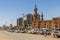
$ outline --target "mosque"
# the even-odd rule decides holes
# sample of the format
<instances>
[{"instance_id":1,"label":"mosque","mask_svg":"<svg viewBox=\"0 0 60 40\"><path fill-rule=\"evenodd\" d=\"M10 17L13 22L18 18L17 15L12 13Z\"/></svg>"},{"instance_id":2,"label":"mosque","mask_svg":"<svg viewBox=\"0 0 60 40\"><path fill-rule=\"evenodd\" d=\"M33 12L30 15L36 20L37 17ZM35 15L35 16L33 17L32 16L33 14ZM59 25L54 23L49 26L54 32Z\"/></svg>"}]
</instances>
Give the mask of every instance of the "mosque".
<instances>
[{"instance_id":1,"label":"mosque","mask_svg":"<svg viewBox=\"0 0 60 40\"><path fill-rule=\"evenodd\" d=\"M35 3L34 9L34 13L32 19L32 26L31 24L32 28L47 28L51 29L56 28L60 28L60 18L58 17L52 18L52 20L44 20L44 18L43 11L41 14L39 18L38 14L39 15L37 12L38 8L37 10L37 5Z\"/></svg>"}]
</instances>

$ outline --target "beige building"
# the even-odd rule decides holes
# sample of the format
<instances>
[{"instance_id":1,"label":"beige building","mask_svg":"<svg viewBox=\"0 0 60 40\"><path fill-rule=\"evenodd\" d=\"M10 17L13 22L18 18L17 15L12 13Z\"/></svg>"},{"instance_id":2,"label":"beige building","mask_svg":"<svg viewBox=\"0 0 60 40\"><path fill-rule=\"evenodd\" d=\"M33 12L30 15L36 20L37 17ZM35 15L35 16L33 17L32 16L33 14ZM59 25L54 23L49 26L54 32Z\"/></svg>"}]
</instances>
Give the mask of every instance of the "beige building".
<instances>
[{"instance_id":1,"label":"beige building","mask_svg":"<svg viewBox=\"0 0 60 40\"><path fill-rule=\"evenodd\" d=\"M43 13L40 15L40 20L38 20L38 16L37 9L36 3L34 7L34 12L33 16L32 25L31 24L32 28L47 28L51 29L56 28L60 28L60 18L58 17L52 18L52 20L44 20Z\"/></svg>"}]
</instances>

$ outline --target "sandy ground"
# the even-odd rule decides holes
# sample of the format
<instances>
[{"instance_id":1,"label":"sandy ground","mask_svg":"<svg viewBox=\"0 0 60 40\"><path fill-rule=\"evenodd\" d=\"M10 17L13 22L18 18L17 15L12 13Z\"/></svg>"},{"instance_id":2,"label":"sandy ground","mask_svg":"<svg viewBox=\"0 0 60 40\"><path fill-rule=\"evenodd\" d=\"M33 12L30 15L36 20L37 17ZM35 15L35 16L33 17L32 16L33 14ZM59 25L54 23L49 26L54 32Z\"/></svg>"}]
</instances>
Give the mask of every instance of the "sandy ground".
<instances>
[{"instance_id":1,"label":"sandy ground","mask_svg":"<svg viewBox=\"0 0 60 40\"><path fill-rule=\"evenodd\" d=\"M46 37L42 35L33 34L23 33L12 33L4 31L0 31L0 40L60 40L60 38L54 38L49 35Z\"/></svg>"}]
</instances>

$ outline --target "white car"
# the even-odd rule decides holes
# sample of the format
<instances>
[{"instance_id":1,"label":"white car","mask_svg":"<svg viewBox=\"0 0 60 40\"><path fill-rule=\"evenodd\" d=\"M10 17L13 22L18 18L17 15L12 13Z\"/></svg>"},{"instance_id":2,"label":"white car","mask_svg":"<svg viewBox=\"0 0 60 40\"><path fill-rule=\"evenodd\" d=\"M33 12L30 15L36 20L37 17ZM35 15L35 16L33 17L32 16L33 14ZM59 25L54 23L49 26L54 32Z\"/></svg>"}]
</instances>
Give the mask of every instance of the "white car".
<instances>
[{"instance_id":1,"label":"white car","mask_svg":"<svg viewBox=\"0 0 60 40\"><path fill-rule=\"evenodd\" d=\"M14 29L8 29L7 32L14 32L16 30Z\"/></svg>"},{"instance_id":2,"label":"white car","mask_svg":"<svg viewBox=\"0 0 60 40\"><path fill-rule=\"evenodd\" d=\"M40 33L40 30L38 28L34 28L30 30L29 29L28 33L36 34Z\"/></svg>"},{"instance_id":3,"label":"white car","mask_svg":"<svg viewBox=\"0 0 60 40\"><path fill-rule=\"evenodd\" d=\"M14 31L17 33L20 33L20 29Z\"/></svg>"},{"instance_id":4,"label":"white car","mask_svg":"<svg viewBox=\"0 0 60 40\"><path fill-rule=\"evenodd\" d=\"M23 30L21 30L20 33L26 33L28 31L25 29Z\"/></svg>"},{"instance_id":5,"label":"white car","mask_svg":"<svg viewBox=\"0 0 60 40\"><path fill-rule=\"evenodd\" d=\"M40 34L45 34L43 33L50 34L50 32L48 28L41 28L40 30Z\"/></svg>"},{"instance_id":6,"label":"white car","mask_svg":"<svg viewBox=\"0 0 60 40\"><path fill-rule=\"evenodd\" d=\"M7 32L11 32L13 31L8 29Z\"/></svg>"},{"instance_id":7,"label":"white car","mask_svg":"<svg viewBox=\"0 0 60 40\"><path fill-rule=\"evenodd\" d=\"M51 35L54 37L60 37L60 28L56 28L52 31Z\"/></svg>"}]
</instances>

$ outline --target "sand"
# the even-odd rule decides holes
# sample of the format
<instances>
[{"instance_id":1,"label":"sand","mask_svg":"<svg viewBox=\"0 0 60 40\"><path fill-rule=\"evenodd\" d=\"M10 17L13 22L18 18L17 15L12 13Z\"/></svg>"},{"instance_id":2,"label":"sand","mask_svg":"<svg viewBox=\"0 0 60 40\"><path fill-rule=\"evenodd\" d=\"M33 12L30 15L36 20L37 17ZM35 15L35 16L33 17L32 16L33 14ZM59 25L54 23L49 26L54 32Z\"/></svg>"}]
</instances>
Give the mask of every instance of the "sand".
<instances>
[{"instance_id":1,"label":"sand","mask_svg":"<svg viewBox=\"0 0 60 40\"><path fill-rule=\"evenodd\" d=\"M54 38L50 36L52 35L49 35L45 37L46 36L42 35L38 34L40 35L34 34L22 33L12 33L4 31L2 32L1 30L0 35L0 40L60 40L60 38Z\"/></svg>"}]
</instances>

